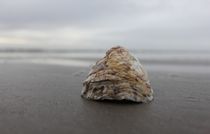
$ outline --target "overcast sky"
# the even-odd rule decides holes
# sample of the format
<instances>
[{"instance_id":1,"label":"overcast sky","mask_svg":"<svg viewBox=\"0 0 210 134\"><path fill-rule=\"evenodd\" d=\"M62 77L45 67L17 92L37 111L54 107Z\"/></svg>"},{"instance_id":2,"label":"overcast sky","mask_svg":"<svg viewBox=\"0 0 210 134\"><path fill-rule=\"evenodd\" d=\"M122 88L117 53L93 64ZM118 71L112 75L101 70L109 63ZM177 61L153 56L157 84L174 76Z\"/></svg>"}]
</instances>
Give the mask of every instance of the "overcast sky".
<instances>
[{"instance_id":1,"label":"overcast sky","mask_svg":"<svg viewBox=\"0 0 210 134\"><path fill-rule=\"evenodd\" d=\"M131 48L141 48L166 49L170 48L177 49L210 49L210 0L0 0L0 48L8 47L51 48L107 48L114 45L122 45Z\"/></svg>"}]
</instances>

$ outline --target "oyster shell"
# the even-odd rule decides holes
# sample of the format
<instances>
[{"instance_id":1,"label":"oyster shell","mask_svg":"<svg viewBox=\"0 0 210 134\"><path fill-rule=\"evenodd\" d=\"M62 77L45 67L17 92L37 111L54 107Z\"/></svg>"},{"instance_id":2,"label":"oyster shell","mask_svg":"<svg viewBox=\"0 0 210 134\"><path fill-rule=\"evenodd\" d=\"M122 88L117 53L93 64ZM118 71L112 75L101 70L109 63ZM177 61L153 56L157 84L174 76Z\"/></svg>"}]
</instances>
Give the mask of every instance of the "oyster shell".
<instances>
[{"instance_id":1,"label":"oyster shell","mask_svg":"<svg viewBox=\"0 0 210 134\"><path fill-rule=\"evenodd\" d=\"M93 100L126 100L136 102L149 102L153 100L153 89L151 88L147 73L143 68L137 58L130 54L128 50L122 47L118 46L114 47L107 51L105 57L96 62L96 64L94 65L89 73L87 78L83 83L82 97Z\"/></svg>"}]
</instances>

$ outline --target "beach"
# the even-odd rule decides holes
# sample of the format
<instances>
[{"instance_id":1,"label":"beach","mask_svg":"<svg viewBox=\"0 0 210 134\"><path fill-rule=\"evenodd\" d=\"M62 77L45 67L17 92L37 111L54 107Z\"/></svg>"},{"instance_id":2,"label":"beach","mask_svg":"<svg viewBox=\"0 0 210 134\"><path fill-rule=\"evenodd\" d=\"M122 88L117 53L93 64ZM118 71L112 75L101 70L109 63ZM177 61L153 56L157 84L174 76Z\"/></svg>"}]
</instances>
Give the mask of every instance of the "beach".
<instances>
[{"instance_id":1,"label":"beach","mask_svg":"<svg viewBox=\"0 0 210 134\"><path fill-rule=\"evenodd\" d=\"M210 0L154 0L150 1L136 0L106 0L102 1L96 0L89 1L81 0L63 0L59 1L51 0L0 0L0 134L210 134L210 6ZM87 100L90 99L124 99L120 101L114 100Z\"/></svg>"},{"instance_id":2,"label":"beach","mask_svg":"<svg viewBox=\"0 0 210 134\"><path fill-rule=\"evenodd\" d=\"M81 98L82 82L86 77L91 66L83 66L83 64L65 64L61 62L58 64L53 64L56 62L46 62L47 64L40 62L18 62L5 60L0 63L0 133L3 134L62 134L96 134L100 133L103 134L107 133L114 134L125 134L154 133L159 134L166 133L175 134L179 133L192 134L208 134L210 130L209 126L210 122L210 74L208 65L197 66L197 65L174 66L170 64L166 65L156 65L144 64L148 72L154 92L154 100L149 104L121 102L111 102L107 101L103 102L91 101Z\"/></svg>"}]
</instances>

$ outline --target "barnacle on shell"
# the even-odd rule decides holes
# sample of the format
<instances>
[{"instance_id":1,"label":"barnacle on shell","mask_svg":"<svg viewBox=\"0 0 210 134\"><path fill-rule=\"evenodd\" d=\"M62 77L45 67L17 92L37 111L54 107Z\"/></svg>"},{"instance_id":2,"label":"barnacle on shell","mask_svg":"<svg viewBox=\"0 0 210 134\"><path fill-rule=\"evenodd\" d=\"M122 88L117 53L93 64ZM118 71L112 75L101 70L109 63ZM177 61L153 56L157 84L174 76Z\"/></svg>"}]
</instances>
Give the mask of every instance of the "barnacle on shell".
<instances>
[{"instance_id":1,"label":"barnacle on shell","mask_svg":"<svg viewBox=\"0 0 210 134\"><path fill-rule=\"evenodd\" d=\"M93 100L124 100L136 102L149 102L153 100L153 90L151 87L148 77L147 72L145 71L137 58L130 54L128 50L122 47L118 46L114 47L107 51L105 57L104 57L98 61L96 63L92 68L89 73L86 80L83 83L82 97Z\"/></svg>"}]
</instances>

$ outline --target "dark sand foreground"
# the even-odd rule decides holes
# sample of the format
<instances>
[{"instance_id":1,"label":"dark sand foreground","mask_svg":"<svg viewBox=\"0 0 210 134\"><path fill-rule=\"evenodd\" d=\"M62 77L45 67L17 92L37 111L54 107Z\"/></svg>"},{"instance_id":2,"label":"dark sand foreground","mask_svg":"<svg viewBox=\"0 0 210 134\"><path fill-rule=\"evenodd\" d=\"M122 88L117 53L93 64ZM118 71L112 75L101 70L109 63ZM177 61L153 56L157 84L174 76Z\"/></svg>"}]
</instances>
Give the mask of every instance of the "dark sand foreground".
<instances>
[{"instance_id":1,"label":"dark sand foreground","mask_svg":"<svg viewBox=\"0 0 210 134\"><path fill-rule=\"evenodd\" d=\"M80 97L80 93L82 88L82 80L84 80L88 70L87 68L70 67L46 65L9 63L5 64L0 64L0 134L149 134L209 134L210 132L210 78L209 74L199 74L178 72L156 71L152 71L148 70L149 74L155 94L155 99L152 103L146 104L125 103L103 102L98 102L85 100Z\"/></svg>"}]
</instances>

